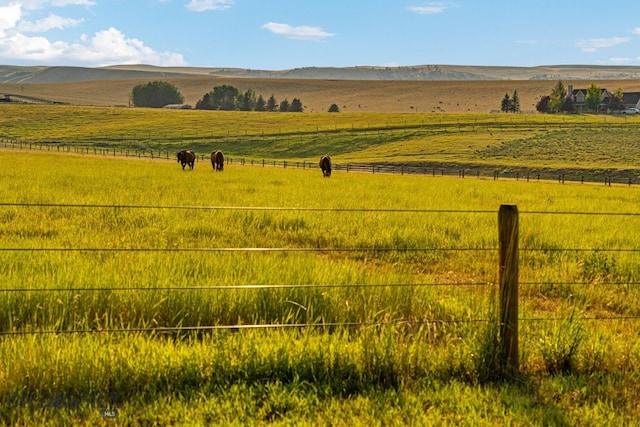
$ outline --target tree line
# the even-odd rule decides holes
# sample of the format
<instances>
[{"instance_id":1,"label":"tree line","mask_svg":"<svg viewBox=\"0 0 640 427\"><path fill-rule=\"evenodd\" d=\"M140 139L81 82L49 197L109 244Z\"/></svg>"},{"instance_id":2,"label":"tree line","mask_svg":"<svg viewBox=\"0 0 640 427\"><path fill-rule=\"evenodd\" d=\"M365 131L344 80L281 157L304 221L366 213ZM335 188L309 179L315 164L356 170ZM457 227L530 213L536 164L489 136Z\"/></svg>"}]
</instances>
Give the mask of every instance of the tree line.
<instances>
[{"instance_id":1,"label":"tree line","mask_svg":"<svg viewBox=\"0 0 640 427\"><path fill-rule=\"evenodd\" d=\"M290 101L286 99L279 101L272 94L267 100L261 95L257 95L252 88L241 94L238 88L230 85L215 86L211 91L206 93L196 102L195 109L208 110L284 112L304 112L304 107L300 98L294 98ZM131 104L136 107L145 107L158 108L173 104L181 104L185 101L177 87L171 83L160 81L154 81L148 83L136 85L131 91ZM337 109L334 103L330 109Z\"/></svg>"},{"instance_id":2,"label":"tree line","mask_svg":"<svg viewBox=\"0 0 640 427\"><path fill-rule=\"evenodd\" d=\"M201 99L197 101L195 108L200 110L253 111L282 112L303 112L304 108L300 98L295 98L290 102L286 99L278 102L273 94L267 100L261 95L256 96L254 89L249 89L242 94L236 87L229 85L215 86L212 91L205 93Z\"/></svg>"}]
</instances>

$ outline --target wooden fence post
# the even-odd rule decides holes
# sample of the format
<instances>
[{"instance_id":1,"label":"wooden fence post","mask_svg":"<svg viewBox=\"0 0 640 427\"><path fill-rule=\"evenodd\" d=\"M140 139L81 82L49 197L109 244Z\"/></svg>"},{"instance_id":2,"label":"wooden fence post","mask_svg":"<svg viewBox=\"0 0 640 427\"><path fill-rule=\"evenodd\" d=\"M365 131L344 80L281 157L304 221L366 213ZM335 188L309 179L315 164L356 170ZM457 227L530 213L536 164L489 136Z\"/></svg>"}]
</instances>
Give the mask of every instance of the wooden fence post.
<instances>
[{"instance_id":1,"label":"wooden fence post","mask_svg":"<svg viewBox=\"0 0 640 427\"><path fill-rule=\"evenodd\" d=\"M499 273L500 295L500 356L503 372L512 373L517 373L519 366L518 343L518 222L519 224L517 205L500 205L498 218L499 228Z\"/></svg>"}]
</instances>

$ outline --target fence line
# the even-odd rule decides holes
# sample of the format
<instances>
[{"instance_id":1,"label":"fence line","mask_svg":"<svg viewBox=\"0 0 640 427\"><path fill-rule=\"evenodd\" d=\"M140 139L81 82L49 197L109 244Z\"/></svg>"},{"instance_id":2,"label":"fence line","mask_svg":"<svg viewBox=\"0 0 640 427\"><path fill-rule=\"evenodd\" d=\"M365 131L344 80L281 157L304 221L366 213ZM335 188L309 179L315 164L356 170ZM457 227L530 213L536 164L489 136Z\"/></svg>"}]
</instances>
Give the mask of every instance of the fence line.
<instances>
[{"instance_id":1,"label":"fence line","mask_svg":"<svg viewBox=\"0 0 640 427\"><path fill-rule=\"evenodd\" d=\"M519 282L518 261L520 251L564 251L617 252L639 253L640 249L630 248L519 248L518 239L519 214L516 206L502 205L498 214L498 247L484 247L388 248L291 248L287 247L267 248L63 248L20 248L0 247L0 252L150 252L284 252L384 252L469 251L497 251L499 256L499 274L501 357L506 370L517 370L519 365L518 344L518 323L563 320L559 318L518 317L518 289L520 285L531 286L548 284L589 286L595 284L586 282ZM218 325L138 327L115 329L75 329L0 331L1 335L112 333L165 333L224 330L295 328L371 327L392 324L432 324L488 322L492 319L473 318L469 319L430 319L414 320L398 319L381 322L333 322ZM0 289L1 294L35 292L39 293L58 292L176 291L290 289L309 288L350 288L453 286L493 287L497 284L490 281L470 282L399 283L383 284L305 284L301 285L281 284L274 285L254 284L217 286L159 287L128 287L106 288L98 287L76 288L42 288ZM40 207L71 208L187 209L297 210L351 212L467 213L476 214L497 213L493 211L398 209L355 209L259 207L190 206L94 205L2 202L0 206L25 208ZM537 215L585 215L638 216L640 213L602 212L554 212L532 211L526 213ZM591 321L608 321L639 320L640 316L629 315L613 316L596 316L579 318ZM625 282L597 283L598 286L640 285L640 282Z\"/></svg>"},{"instance_id":2,"label":"fence line","mask_svg":"<svg viewBox=\"0 0 640 427\"><path fill-rule=\"evenodd\" d=\"M422 166L399 165L375 163L371 164L355 163L334 163L331 167L335 170L350 172L430 176L488 179L510 179L518 181L556 181L563 184L568 183L603 183L606 187L615 184L631 186L640 183L640 171L632 171L613 173L600 173L594 176L587 176L583 173L567 173L562 170L554 171L540 171L523 167L519 170L498 170L489 166L445 167L439 164L433 164ZM17 140L2 139L5 148L52 151L51 147L56 147L57 152L131 158L144 158L154 160L167 160L175 158L175 154L168 151L140 150L133 151L113 148L94 148L36 142L24 142ZM281 160L251 159L226 157L227 164L245 166L269 166L286 168L309 169L318 170L319 166L316 162ZM204 162L210 161L208 155L198 155L196 160Z\"/></svg>"},{"instance_id":3,"label":"fence line","mask_svg":"<svg viewBox=\"0 0 640 427\"><path fill-rule=\"evenodd\" d=\"M269 211L309 211L314 212L318 211L327 212L356 212L415 213L474 213L495 214L495 211L489 210L471 210L449 209L415 209L385 208L381 209L361 208L337 208L317 207L313 208L307 207L271 207L249 206L211 206L204 205L200 206L194 205L120 205L98 204L69 204L47 203L7 202L0 202L0 206L17 207L49 207L72 208L111 208L134 209L158 209L199 210L246 210Z\"/></svg>"},{"instance_id":4,"label":"fence line","mask_svg":"<svg viewBox=\"0 0 640 427\"><path fill-rule=\"evenodd\" d=\"M84 204L62 203L0 202L0 207L43 207L66 208L91 208L139 209L178 210L229 210L234 211L238 210L275 211L344 212L398 213L425 213L492 214L496 214L495 210L482 209L474 210L468 209L400 208L343 208L321 207L298 207L276 206L226 206L204 205L133 205L111 204ZM592 216L640 216L640 212L574 211L533 211L521 210L520 214L537 215L569 215Z\"/></svg>"}]
</instances>

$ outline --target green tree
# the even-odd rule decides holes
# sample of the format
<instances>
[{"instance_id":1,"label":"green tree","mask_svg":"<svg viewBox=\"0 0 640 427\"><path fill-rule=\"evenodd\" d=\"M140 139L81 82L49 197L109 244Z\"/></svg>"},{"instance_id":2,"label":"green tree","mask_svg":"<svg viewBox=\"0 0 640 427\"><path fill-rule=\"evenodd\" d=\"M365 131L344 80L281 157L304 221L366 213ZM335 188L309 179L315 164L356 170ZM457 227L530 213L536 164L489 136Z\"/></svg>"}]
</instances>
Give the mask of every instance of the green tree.
<instances>
[{"instance_id":1,"label":"green tree","mask_svg":"<svg viewBox=\"0 0 640 427\"><path fill-rule=\"evenodd\" d=\"M501 111L503 112L507 112L511 111L511 99L508 94L505 94L501 104Z\"/></svg>"},{"instance_id":2,"label":"green tree","mask_svg":"<svg viewBox=\"0 0 640 427\"><path fill-rule=\"evenodd\" d=\"M244 94L240 94L237 100L238 104L238 108L242 111L254 111L256 104L256 97L255 93L252 89L248 89Z\"/></svg>"},{"instance_id":3,"label":"green tree","mask_svg":"<svg viewBox=\"0 0 640 427\"><path fill-rule=\"evenodd\" d=\"M289 107L289 112L303 112L304 108L300 99L296 98L294 98L291 103Z\"/></svg>"},{"instance_id":4,"label":"green tree","mask_svg":"<svg viewBox=\"0 0 640 427\"><path fill-rule=\"evenodd\" d=\"M278 110L279 106L279 104L276 99L274 95L271 95L267 102L266 106L266 110L270 112L274 112Z\"/></svg>"},{"instance_id":5,"label":"green tree","mask_svg":"<svg viewBox=\"0 0 640 427\"><path fill-rule=\"evenodd\" d=\"M143 84L136 85L132 90L131 97L133 105L137 107L145 107L158 108L170 104L179 104L183 103L183 97L178 90L175 85L167 82L159 81L155 81Z\"/></svg>"},{"instance_id":6,"label":"green tree","mask_svg":"<svg viewBox=\"0 0 640 427\"><path fill-rule=\"evenodd\" d=\"M515 89L512 97L506 94L502 101L501 106L501 112L511 112L515 113L520 111L520 106L519 97Z\"/></svg>"},{"instance_id":7,"label":"green tree","mask_svg":"<svg viewBox=\"0 0 640 427\"><path fill-rule=\"evenodd\" d=\"M210 93L205 93L202 98L196 102L195 109L202 110L209 110L213 109L213 106Z\"/></svg>"},{"instance_id":8,"label":"green tree","mask_svg":"<svg viewBox=\"0 0 640 427\"><path fill-rule=\"evenodd\" d=\"M552 90L551 94L549 98L549 104L548 102L549 111L555 113L563 111L563 107L567 96L567 91L562 80L559 80Z\"/></svg>"},{"instance_id":9,"label":"green tree","mask_svg":"<svg viewBox=\"0 0 640 427\"><path fill-rule=\"evenodd\" d=\"M290 111L290 104L288 100L286 99L281 102L280 101L279 110L281 112L286 112Z\"/></svg>"},{"instance_id":10,"label":"green tree","mask_svg":"<svg viewBox=\"0 0 640 427\"><path fill-rule=\"evenodd\" d=\"M328 112L340 112L339 108L337 104L334 103L329 107Z\"/></svg>"},{"instance_id":11,"label":"green tree","mask_svg":"<svg viewBox=\"0 0 640 427\"><path fill-rule=\"evenodd\" d=\"M212 104L214 109L231 111L236 109L236 101L238 97L240 92L236 87L229 85L215 86L211 95Z\"/></svg>"},{"instance_id":12,"label":"green tree","mask_svg":"<svg viewBox=\"0 0 640 427\"><path fill-rule=\"evenodd\" d=\"M601 99L601 89L595 83L591 83L589 87L587 88L587 92L585 98L585 106L589 111L596 112L598 111L598 107L600 103Z\"/></svg>"},{"instance_id":13,"label":"green tree","mask_svg":"<svg viewBox=\"0 0 640 427\"><path fill-rule=\"evenodd\" d=\"M520 112L520 105L519 96L516 89L515 91L514 89L513 95L511 99L511 112L516 113L516 112Z\"/></svg>"},{"instance_id":14,"label":"green tree","mask_svg":"<svg viewBox=\"0 0 640 427\"><path fill-rule=\"evenodd\" d=\"M263 97L262 95L259 95L256 101L255 110L261 112L266 111L266 102Z\"/></svg>"}]
</instances>

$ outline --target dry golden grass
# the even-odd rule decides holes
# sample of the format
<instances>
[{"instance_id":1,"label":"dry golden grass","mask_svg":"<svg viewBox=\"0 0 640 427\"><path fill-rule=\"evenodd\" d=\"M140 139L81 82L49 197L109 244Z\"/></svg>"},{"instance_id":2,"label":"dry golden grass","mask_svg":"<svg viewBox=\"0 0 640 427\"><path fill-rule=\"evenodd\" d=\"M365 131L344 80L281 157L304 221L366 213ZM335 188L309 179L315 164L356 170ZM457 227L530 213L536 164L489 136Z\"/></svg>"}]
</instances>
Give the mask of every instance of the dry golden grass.
<instances>
[{"instance_id":1,"label":"dry golden grass","mask_svg":"<svg viewBox=\"0 0 640 427\"><path fill-rule=\"evenodd\" d=\"M556 82L551 80L438 81L324 80L279 79L267 78L242 78L197 76L189 78L171 78L161 79L175 85L184 97L185 103L193 105L205 94L217 86L226 84L235 86L242 92L251 89L266 99L273 95L279 100L298 98L302 101L306 112L325 112L331 104L336 103L342 112L404 112L408 113L443 112L487 112L500 109L501 102L506 94L512 95L517 89L522 112L533 112L540 97L549 94ZM86 81L69 83L0 83L0 93L22 94L71 104L105 106L128 106L132 87L158 78ZM574 82L564 81L566 85L571 84L576 88L585 88L592 82L611 91L621 88L626 92L640 92L640 80L582 80Z\"/></svg>"}]
</instances>

